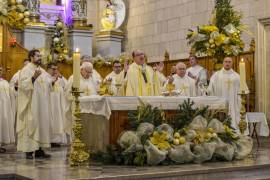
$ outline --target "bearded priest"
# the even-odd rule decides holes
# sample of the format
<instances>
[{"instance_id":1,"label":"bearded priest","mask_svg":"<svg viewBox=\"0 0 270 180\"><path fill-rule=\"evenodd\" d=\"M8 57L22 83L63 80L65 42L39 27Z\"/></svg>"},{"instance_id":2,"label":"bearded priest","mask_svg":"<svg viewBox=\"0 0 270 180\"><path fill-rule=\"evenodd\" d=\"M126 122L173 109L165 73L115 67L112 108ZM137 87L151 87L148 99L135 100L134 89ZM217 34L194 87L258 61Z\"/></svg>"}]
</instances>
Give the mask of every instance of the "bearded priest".
<instances>
[{"instance_id":1,"label":"bearded priest","mask_svg":"<svg viewBox=\"0 0 270 180\"><path fill-rule=\"evenodd\" d=\"M33 159L33 153L35 153L35 158L48 158L51 156L47 154L40 148L46 148L50 147L50 118L51 113L50 104L50 92L54 83L54 82L48 80L46 71L40 67L41 63L41 55L39 51L35 49L30 51L28 57L31 61L21 71L19 76L18 85L18 100L17 131L18 139L17 150L21 151L26 153L26 159Z\"/></svg>"}]
</instances>

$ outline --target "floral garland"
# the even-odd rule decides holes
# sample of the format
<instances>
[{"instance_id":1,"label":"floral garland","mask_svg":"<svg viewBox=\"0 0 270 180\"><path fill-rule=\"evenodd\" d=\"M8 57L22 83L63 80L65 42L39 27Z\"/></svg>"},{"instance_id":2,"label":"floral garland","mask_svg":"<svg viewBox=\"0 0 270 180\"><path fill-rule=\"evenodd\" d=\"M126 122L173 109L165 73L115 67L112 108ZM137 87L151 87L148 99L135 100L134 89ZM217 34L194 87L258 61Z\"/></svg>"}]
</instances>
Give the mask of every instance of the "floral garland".
<instances>
[{"instance_id":1,"label":"floral garland","mask_svg":"<svg viewBox=\"0 0 270 180\"><path fill-rule=\"evenodd\" d=\"M73 61L71 59L68 55L68 49L66 41L65 29L65 25L62 20L61 17L58 17L54 24L55 28L55 30L52 36L51 48L50 56L49 54L48 59L49 63L50 61L67 62L68 64Z\"/></svg>"},{"instance_id":2,"label":"floral garland","mask_svg":"<svg viewBox=\"0 0 270 180\"><path fill-rule=\"evenodd\" d=\"M7 23L10 27L21 30L25 28L26 24L28 24L30 21L29 16L30 18L30 13L28 9L25 6L22 0L1 0L0 3L0 22L3 23Z\"/></svg>"},{"instance_id":3,"label":"floral garland","mask_svg":"<svg viewBox=\"0 0 270 180\"><path fill-rule=\"evenodd\" d=\"M253 145L252 139L249 136L239 135L230 127L230 117L222 121L212 117L210 111L207 107L203 108L196 108L193 106L194 102L186 101L180 105L180 110L191 111L184 116L176 116L175 120L184 122L179 130L179 123L174 123L176 126L170 123L170 119L166 119L162 109L146 104L139 105L136 111L132 111L128 113L129 124L132 129L122 132L117 141L117 145L111 145L108 147L106 152L99 152L92 155L92 160L100 161L107 164L130 165L142 166L145 165L165 165L172 164L195 163L199 163L216 160L231 161L234 159L243 159L251 153ZM193 117L192 113L196 112L197 117Z\"/></svg>"},{"instance_id":4,"label":"floral garland","mask_svg":"<svg viewBox=\"0 0 270 180\"><path fill-rule=\"evenodd\" d=\"M126 52L121 53L118 57L114 57L110 56L103 57L99 55L96 55L98 56L92 58L93 63L95 67L100 68L104 66L112 66L113 62L113 61L118 60L119 60L121 64L124 64L126 60L127 62L128 60L129 64L133 61L132 57Z\"/></svg>"}]
</instances>

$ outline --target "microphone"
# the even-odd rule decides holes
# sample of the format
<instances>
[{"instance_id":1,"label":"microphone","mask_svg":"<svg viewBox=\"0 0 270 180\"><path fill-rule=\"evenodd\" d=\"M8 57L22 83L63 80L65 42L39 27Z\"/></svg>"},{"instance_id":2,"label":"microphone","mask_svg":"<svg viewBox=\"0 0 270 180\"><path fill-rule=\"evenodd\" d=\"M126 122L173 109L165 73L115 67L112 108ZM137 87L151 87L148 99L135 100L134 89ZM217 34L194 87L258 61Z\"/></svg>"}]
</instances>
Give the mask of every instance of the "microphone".
<instances>
[{"instance_id":1,"label":"microphone","mask_svg":"<svg viewBox=\"0 0 270 180\"><path fill-rule=\"evenodd\" d=\"M148 83L146 75L146 70L145 65L142 65L142 73L145 83Z\"/></svg>"}]
</instances>

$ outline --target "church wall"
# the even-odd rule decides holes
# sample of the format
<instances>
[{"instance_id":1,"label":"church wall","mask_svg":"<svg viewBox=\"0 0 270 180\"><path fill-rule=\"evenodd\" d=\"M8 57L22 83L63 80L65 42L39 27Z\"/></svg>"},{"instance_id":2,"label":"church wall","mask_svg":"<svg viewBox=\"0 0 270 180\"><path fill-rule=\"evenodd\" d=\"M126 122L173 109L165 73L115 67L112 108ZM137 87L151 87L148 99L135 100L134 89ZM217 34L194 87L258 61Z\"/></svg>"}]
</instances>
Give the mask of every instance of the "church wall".
<instances>
[{"instance_id":1,"label":"church wall","mask_svg":"<svg viewBox=\"0 0 270 180\"><path fill-rule=\"evenodd\" d=\"M199 25L208 23L211 18L211 13L214 6L214 0L126 0L128 16L126 27L126 38L124 44L124 49L127 51L131 51L135 49L141 49L145 51L149 57L149 61L158 61L162 60L165 49L167 49L170 54L172 59L179 59L186 58L189 52L189 48L185 39L188 29L192 29ZM269 8L269 0L231 0L236 9L242 11L244 16L243 22L248 25L250 30L255 34L257 18L265 16L268 12ZM250 48L249 47L250 38L247 34L243 36L246 43L246 49Z\"/></svg>"}]
</instances>

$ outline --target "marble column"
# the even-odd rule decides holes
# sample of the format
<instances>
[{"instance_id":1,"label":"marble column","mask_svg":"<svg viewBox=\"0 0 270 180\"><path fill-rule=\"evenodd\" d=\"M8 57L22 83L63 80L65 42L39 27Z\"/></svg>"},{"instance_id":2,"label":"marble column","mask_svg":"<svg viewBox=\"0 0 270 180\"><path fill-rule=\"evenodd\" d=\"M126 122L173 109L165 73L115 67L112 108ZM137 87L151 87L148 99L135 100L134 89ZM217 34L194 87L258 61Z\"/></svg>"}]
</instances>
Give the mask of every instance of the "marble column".
<instances>
[{"instance_id":1,"label":"marble column","mask_svg":"<svg viewBox=\"0 0 270 180\"><path fill-rule=\"evenodd\" d=\"M83 30L71 29L69 32L70 47L73 51L77 48L79 48L81 53L81 55L87 55L92 56L92 45L93 31L91 30Z\"/></svg>"},{"instance_id":2,"label":"marble column","mask_svg":"<svg viewBox=\"0 0 270 180\"><path fill-rule=\"evenodd\" d=\"M124 37L123 33L120 31L102 31L96 36L97 46L97 52L102 56L118 56L121 54L122 50L122 41Z\"/></svg>"}]
</instances>

